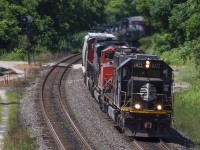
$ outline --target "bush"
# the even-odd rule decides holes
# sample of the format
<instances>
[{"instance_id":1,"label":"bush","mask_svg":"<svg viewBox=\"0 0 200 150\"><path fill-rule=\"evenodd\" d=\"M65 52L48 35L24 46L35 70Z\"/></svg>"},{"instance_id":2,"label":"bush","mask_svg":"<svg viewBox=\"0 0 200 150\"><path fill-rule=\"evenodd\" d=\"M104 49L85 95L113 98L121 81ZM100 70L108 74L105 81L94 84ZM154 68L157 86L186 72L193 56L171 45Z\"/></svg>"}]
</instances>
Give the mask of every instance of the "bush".
<instances>
[{"instance_id":1,"label":"bush","mask_svg":"<svg viewBox=\"0 0 200 150\"><path fill-rule=\"evenodd\" d=\"M68 41L71 45L71 47L70 51L74 51L75 50L76 52L77 49L81 50L83 45L84 39L85 34L86 36L86 32L80 32L78 33L77 33L69 37Z\"/></svg>"},{"instance_id":2,"label":"bush","mask_svg":"<svg viewBox=\"0 0 200 150\"><path fill-rule=\"evenodd\" d=\"M23 61L27 60L27 58L26 51L22 49L16 49L10 53L6 53L4 54L0 57L2 61L3 60L10 61L12 60L19 61Z\"/></svg>"},{"instance_id":3,"label":"bush","mask_svg":"<svg viewBox=\"0 0 200 150\"><path fill-rule=\"evenodd\" d=\"M141 49L147 53L152 53L151 49L152 51L152 42L153 44L152 36L147 36L149 37L144 37L139 40L140 46L141 44L140 49Z\"/></svg>"},{"instance_id":4,"label":"bush","mask_svg":"<svg viewBox=\"0 0 200 150\"><path fill-rule=\"evenodd\" d=\"M194 60L196 67L196 68L199 72L200 75L200 38L197 39L192 41L189 41L185 42L183 46L181 46L181 57L184 61L185 63L188 60L194 59Z\"/></svg>"},{"instance_id":5,"label":"bush","mask_svg":"<svg viewBox=\"0 0 200 150\"><path fill-rule=\"evenodd\" d=\"M173 50L164 52L158 56L160 57L167 63L170 65L183 65L184 63L181 58L181 53L180 55L181 51L178 49L171 49Z\"/></svg>"},{"instance_id":6,"label":"bush","mask_svg":"<svg viewBox=\"0 0 200 150\"><path fill-rule=\"evenodd\" d=\"M173 39L171 35L172 34L166 33L162 35L158 34L156 34L153 36L153 40L152 47L154 53L158 54L162 53L166 51L170 51L172 48L172 43Z\"/></svg>"}]
</instances>

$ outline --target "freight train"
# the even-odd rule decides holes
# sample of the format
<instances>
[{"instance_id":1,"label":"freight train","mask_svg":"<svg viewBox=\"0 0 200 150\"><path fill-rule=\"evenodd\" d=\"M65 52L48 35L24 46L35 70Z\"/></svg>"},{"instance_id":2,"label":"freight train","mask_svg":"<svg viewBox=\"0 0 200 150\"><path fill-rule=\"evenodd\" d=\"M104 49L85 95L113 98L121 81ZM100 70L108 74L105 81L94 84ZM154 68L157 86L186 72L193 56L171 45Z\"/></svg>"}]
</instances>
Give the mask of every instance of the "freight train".
<instances>
[{"instance_id":1,"label":"freight train","mask_svg":"<svg viewBox=\"0 0 200 150\"><path fill-rule=\"evenodd\" d=\"M134 16L132 17L124 18L124 19L113 23L107 24L103 24L96 26L91 29L91 32L94 31L96 32L97 30L101 32L111 33L112 34L122 41L125 41L131 43L135 45L138 44L138 40L146 34L148 26L146 26L144 22L144 18L141 16Z\"/></svg>"},{"instance_id":2,"label":"freight train","mask_svg":"<svg viewBox=\"0 0 200 150\"><path fill-rule=\"evenodd\" d=\"M101 110L107 113L113 120L120 130L124 132L126 136L143 137L163 137L168 135L171 124L173 112L173 94L172 90L173 80L173 69L162 60L161 60L155 55L146 54L145 52L135 47L130 46L126 43L119 42L117 38L113 35L108 33L88 33L85 37L82 54L82 68L84 79L84 81L88 87L92 95L98 102Z\"/></svg>"}]
</instances>

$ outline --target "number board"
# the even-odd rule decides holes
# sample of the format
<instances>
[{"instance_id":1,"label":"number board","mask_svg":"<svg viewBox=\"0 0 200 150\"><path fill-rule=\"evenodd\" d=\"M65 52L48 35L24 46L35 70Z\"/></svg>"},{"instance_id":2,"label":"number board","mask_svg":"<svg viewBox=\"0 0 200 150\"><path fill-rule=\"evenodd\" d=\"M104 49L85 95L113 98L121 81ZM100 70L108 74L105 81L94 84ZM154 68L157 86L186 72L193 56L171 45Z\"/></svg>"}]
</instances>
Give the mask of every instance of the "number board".
<instances>
[{"instance_id":1,"label":"number board","mask_svg":"<svg viewBox=\"0 0 200 150\"><path fill-rule=\"evenodd\" d=\"M144 68L145 64L145 62L133 62L133 66L131 67L138 68ZM156 68L154 69L161 68L161 63L156 62L155 64L155 62L151 62L152 64L151 63L151 68Z\"/></svg>"}]
</instances>

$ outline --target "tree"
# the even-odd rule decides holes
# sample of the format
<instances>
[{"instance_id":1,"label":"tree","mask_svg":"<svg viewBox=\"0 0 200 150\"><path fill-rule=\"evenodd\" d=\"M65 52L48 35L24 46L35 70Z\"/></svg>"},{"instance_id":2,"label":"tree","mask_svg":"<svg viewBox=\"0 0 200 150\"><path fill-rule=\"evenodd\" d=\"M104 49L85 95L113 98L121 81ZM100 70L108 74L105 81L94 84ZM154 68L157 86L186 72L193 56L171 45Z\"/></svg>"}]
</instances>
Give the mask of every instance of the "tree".
<instances>
[{"instance_id":1,"label":"tree","mask_svg":"<svg viewBox=\"0 0 200 150\"><path fill-rule=\"evenodd\" d=\"M126 17L129 17L130 15L129 8L129 4L125 3L124 0L110 0L106 6L106 11L105 9L107 16L107 21L111 23L121 20Z\"/></svg>"},{"instance_id":2,"label":"tree","mask_svg":"<svg viewBox=\"0 0 200 150\"><path fill-rule=\"evenodd\" d=\"M173 0L155 0L155 4L150 6L150 13L152 20L153 18L152 23L152 24L156 29L157 27L160 31L164 31L168 30L168 18L170 17L171 11L173 4Z\"/></svg>"},{"instance_id":3,"label":"tree","mask_svg":"<svg viewBox=\"0 0 200 150\"><path fill-rule=\"evenodd\" d=\"M8 5L10 4L6 1L2 0L1 2L0 0L0 10L1 8L0 16L1 20L0 21L0 41L1 43L0 48L2 49L6 49L7 51L14 47L18 42L18 33L20 30L20 28L19 28L16 14L23 12L24 9L15 5ZM14 12L16 13L13 13Z\"/></svg>"}]
</instances>

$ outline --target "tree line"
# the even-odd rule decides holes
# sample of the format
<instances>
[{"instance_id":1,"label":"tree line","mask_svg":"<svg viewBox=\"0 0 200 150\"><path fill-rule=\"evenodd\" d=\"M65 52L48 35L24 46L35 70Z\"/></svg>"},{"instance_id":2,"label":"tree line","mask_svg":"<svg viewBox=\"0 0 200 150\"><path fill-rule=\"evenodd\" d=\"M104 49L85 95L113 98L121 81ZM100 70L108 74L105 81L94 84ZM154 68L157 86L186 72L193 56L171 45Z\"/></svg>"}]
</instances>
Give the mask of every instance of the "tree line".
<instances>
[{"instance_id":1,"label":"tree line","mask_svg":"<svg viewBox=\"0 0 200 150\"><path fill-rule=\"evenodd\" d=\"M46 49L54 51L64 50L72 48L78 48L83 43L80 43L80 37L82 39L83 31L87 31L93 26L107 22L111 22L123 17L127 17L132 15L132 10L129 4L129 1L117 0L0 0L0 50L5 52L20 51L26 48L26 42L25 37L21 30L21 17L29 15L33 17L33 22L30 24L33 34L31 42L39 52L40 49Z\"/></svg>"},{"instance_id":2,"label":"tree line","mask_svg":"<svg viewBox=\"0 0 200 150\"><path fill-rule=\"evenodd\" d=\"M21 24L21 17L29 15L33 16L33 22L29 25L33 32L31 43L38 52L45 50L58 51L73 49L77 49L83 46L81 42L84 35L90 28L99 24L112 23L127 17L139 15L143 16L145 19L145 23L148 29L147 35L155 34L154 47L155 51L162 52L177 49L181 49L181 57L184 61L191 57L195 57L195 63L200 67L200 29L200 5L199 0L0 0L0 55L4 52L21 52L23 53L27 46L24 33L22 35Z\"/></svg>"},{"instance_id":3,"label":"tree line","mask_svg":"<svg viewBox=\"0 0 200 150\"><path fill-rule=\"evenodd\" d=\"M191 58L194 59L197 69L200 69L200 11L200 0L136 0L136 8L139 14L144 15L145 21L149 28L150 34L155 33L159 33L154 36L155 37L154 44L155 51L159 52L172 51L180 51L182 60L186 61Z\"/></svg>"}]
</instances>

